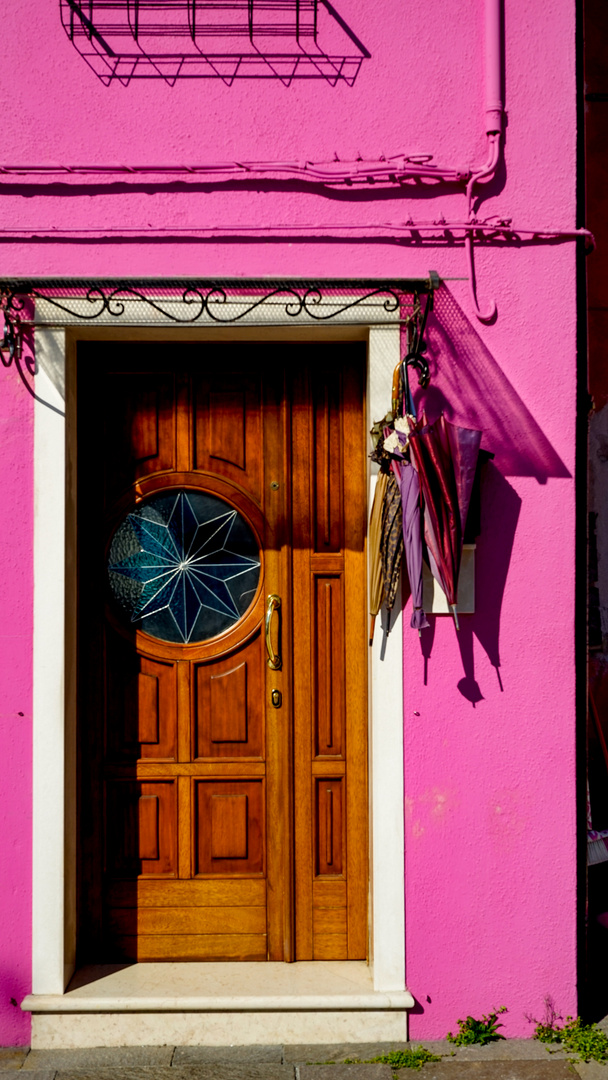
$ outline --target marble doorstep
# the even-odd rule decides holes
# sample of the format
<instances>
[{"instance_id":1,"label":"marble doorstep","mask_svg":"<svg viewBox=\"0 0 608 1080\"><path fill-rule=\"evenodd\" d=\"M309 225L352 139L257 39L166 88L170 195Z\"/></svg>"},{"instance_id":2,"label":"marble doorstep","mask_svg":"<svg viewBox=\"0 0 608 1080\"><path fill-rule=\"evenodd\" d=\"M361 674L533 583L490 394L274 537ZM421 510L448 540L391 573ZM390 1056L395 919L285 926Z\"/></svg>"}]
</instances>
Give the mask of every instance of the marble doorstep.
<instances>
[{"instance_id":1,"label":"marble doorstep","mask_svg":"<svg viewBox=\"0 0 608 1080\"><path fill-rule=\"evenodd\" d=\"M36 1013L132 1012L193 1011L209 1012L242 1011L373 1009L383 1010L412 1008L415 1003L408 991L374 991L371 969L365 962L317 961L290 964L278 963L253 964L247 963L156 963L85 967L76 974L64 995L29 995L22 1004L22 1009Z\"/></svg>"},{"instance_id":2,"label":"marble doorstep","mask_svg":"<svg viewBox=\"0 0 608 1080\"><path fill-rule=\"evenodd\" d=\"M138 964L83 968L72 980L65 994L27 996L21 1008L32 1013L32 1045L37 1048L162 1045L263 1045L292 1043L369 1042L407 1039L407 1010L415 1004L408 991L374 991L371 969L365 962L314 962L250 964L244 963Z\"/></svg>"},{"instance_id":3,"label":"marble doorstep","mask_svg":"<svg viewBox=\"0 0 608 1080\"><path fill-rule=\"evenodd\" d=\"M173 1011L155 1012L150 1011L49 1012L32 1013L32 1046L36 1048L68 1048L140 1046L154 1043L171 1046L204 1046L294 1044L403 1042L407 1037L407 1016L405 1009L393 1008L389 1010L373 1009L309 1010L298 1008L270 1011L190 1011L183 1013Z\"/></svg>"}]
</instances>

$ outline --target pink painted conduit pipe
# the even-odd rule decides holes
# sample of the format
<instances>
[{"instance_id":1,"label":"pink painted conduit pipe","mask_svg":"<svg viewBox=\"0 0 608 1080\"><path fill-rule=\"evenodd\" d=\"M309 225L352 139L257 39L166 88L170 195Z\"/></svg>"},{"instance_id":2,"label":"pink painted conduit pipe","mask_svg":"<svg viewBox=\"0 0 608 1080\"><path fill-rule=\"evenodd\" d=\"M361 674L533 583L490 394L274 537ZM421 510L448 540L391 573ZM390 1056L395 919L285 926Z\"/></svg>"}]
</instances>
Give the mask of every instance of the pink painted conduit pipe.
<instances>
[{"instance_id":1,"label":"pink painted conduit pipe","mask_svg":"<svg viewBox=\"0 0 608 1080\"><path fill-rule=\"evenodd\" d=\"M401 236L418 232L429 234L460 230L466 250L471 301L476 316L483 322L494 320L497 310L495 301L491 300L487 311L482 311L477 298L474 252L474 237L526 235L538 239L560 238L569 239L585 238L589 248L593 248L593 237L587 230L546 227L519 229L508 220L478 219L472 209L476 185L493 177L500 160L504 114L503 85L502 0L485 0L485 109L488 155L485 163L478 167L443 167L433 164L431 154L397 155L372 161L341 162L337 158L332 162L240 162L145 166L123 165L0 165L0 175L71 175L91 178L117 174L157 176L182 176L219 182L228 178L245 179L255 176L271 178L292 177L309 184L332 186L366 186L393 184L404 185L409 182L466 182L467 221L451 223L444 221L414 223L411 218L401 224L334 226L318 226L286 223L239 227L177 229L169 227L151 232L167 235L185 233L194 236L226 236L244 233L276 236L357 234ZM42 228L2 230L2 235L67 236L71 231ZM91 235L107 235L113 231L141 235L141 228L117 230L90 230ZM79 230L79 235L89 234L89 230Z\"/></svg>"},{"instance_id":2,"label":"pink painted conduit pipe","mask_svg":"<svg viewBox=\"0 0 608 1080\"><path fill-rule=\"evenodd\" d=\"M468 220L471 225L476 223L472 202L475 185L482 179L488 180L493 177L500 158L502 139L504 105L502 88L504 80L503 70L502 23L502 0L485 0L485 85L486 131L488 142L488 159L482 167L473 171L467 183L466 192ZM495 301L491 299L488 311L482 312L478 304L473 249L473 231L467 230L464 240L468 264L470 297L476 315L480 321L489 322L495 318L497 309Z\"/></svg>"},{"instance_id":3,"label":"pink painted conduit pipe","mask_svg":"<svg viewBox=\"0 0 608 1080\"><path fill-rule=\"evenodd\" d=\"M501 0L485 0L485 77L486 99L486 132L488 136L501 134L503 125L504 102L502 89L503 83L502 15Z\"/></svg>"}]
</instances>

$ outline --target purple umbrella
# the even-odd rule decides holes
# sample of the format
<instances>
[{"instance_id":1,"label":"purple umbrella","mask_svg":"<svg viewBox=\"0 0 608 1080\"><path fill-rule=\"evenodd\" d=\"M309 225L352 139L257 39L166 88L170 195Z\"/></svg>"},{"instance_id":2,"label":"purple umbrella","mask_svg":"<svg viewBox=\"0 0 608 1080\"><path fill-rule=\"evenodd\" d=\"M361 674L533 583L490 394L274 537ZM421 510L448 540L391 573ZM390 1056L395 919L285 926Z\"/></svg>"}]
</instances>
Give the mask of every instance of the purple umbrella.
<instances>
[{"instance_id":1,"label":"purple umbrella","mask_svg":"<svg viewBox=\"0 0 608 1080\"><path fill-rule=\"evenodd\" d=\"M423 581L422 576L423 565L420 511L420 487L417 472L410 463L403 461L400 465L400 483L402 506L404 547L408 574L412 595L413 608L410 625L419 631L429 626L422 604Z\"/></svg>"},{"instance_id":2,"label":"purple umbrella","mask_svg":"<svg viewBox=\"0 0 608 1080\"><path fill-rule=\"evenodd\" d=\"M427 424L425 416L410 435L410 446L424 500L424 531L432 573L444 591L458 628L456 601L464 532L473 486L482 432L453 425L442 415L433 424Z\"/></svg>"}]
</instances>

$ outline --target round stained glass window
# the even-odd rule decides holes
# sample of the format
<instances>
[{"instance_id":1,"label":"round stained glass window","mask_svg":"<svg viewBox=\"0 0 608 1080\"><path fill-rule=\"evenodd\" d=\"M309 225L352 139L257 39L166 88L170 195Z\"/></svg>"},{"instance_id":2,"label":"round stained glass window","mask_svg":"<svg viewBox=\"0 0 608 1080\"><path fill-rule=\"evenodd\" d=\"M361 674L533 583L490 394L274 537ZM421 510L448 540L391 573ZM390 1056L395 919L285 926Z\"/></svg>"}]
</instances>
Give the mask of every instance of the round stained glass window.
<instances>
[{"instance_id":1,"label":"round stained glass window","mask_svg":"<svg viewBox=\"0 0 608 1080\"><path fill-rule=\"evenodd\" d=\"M251 604L259 582L260 560L258 545L250 526L236 510L215 496L197 491L181 490L160 493L149 498L126 516L115 532L110 547L108 563L109 584L114 601L130 622L157 639L175 643L192 643L206 640L222 632L238 621Z\"/></svg>"}]
</instances>

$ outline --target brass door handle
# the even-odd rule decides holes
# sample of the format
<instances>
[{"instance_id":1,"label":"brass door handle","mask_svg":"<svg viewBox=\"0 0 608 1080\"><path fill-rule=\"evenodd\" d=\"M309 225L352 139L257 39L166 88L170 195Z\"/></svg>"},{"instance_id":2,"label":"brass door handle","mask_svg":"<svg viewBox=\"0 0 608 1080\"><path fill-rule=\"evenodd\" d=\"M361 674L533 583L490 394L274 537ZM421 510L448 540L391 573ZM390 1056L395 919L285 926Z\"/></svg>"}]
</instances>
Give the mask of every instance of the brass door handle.
<instances>
[{"instance_id":1,"label":"brass door handle","mask_svg":"<svg viewBox=\"0 0 608 1080\"><path fill-rule=\"evenodd\" d=\"M279 613L279 650L280 648L280 639L281 627L280 618L281 598L276 594L270 594L268 597L265 621L265 629L267 656L267 664L271 670L280 670L282 665L280 652L275 653L272 645L271 634L271 628L272 618L275 611Z\"/></svg>"}]
</instances>

